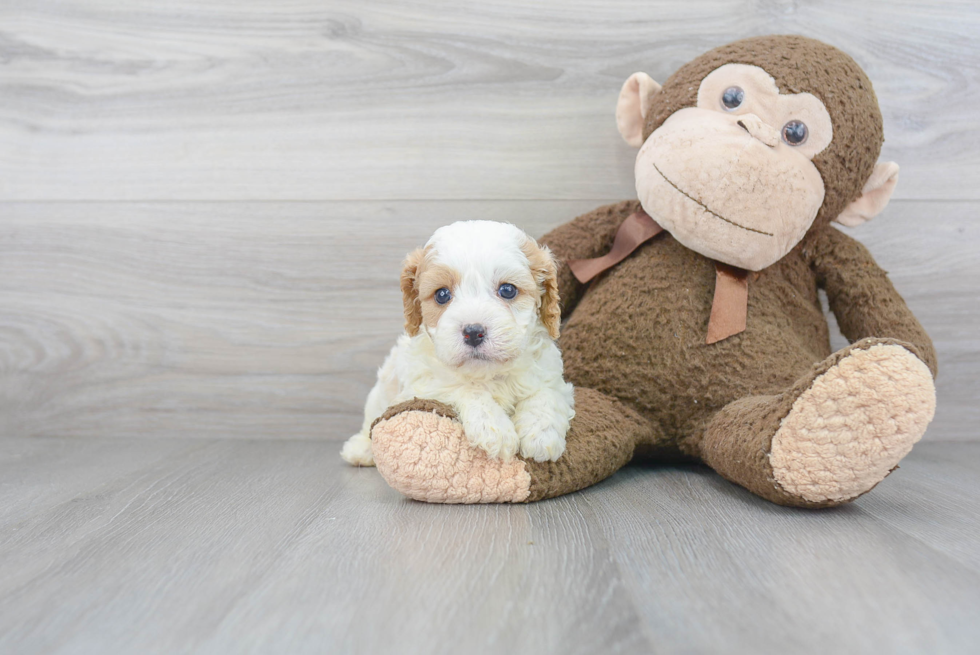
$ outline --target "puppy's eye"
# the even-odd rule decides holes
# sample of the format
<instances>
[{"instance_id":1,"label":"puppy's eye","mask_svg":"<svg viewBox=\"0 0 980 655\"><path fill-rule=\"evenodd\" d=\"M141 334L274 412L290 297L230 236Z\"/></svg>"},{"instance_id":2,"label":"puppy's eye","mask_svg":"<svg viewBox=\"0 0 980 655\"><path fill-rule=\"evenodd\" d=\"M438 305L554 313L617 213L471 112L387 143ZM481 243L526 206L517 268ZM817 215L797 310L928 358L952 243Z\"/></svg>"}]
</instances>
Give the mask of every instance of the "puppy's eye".
<instances>
[{"instance_id":1,"label":"puppy's eye","mask_svg":"<svg viewBox=\"0 0 980 655\"><path fill-rule=\"evenodd\" d=\"M725 89L721 98L721 102L724 108L728 110L733 110L741 106L744 100L744 90L736 85Z\"/></svg>"},{"instance_id":2,"label":"puppy's eye","mask_svg":"<svg viewBox=\"0 0 980 655\"><path fill-rule=\"evenodd\" d=\"M505 283L500 285L498 289L498 294L503 298L509 300L515 298L518 293L517 289L513 284Z\"/></svg>"},{"instance_id":3,"label":"puppy's eye","mask_svg":"<svg viewBox=\"0 0 980 655\"><path fill-rule=\"evenodd\" d=\"M438 304L443 305L449 302L452 298L452 294L448 288L440 288L435 292L434 297Z\"/></svg>"},{"instance_id":4,"label":"puppy's eye","mask_svg":"<svg viewBox=\"0 0 980 655\"><path fill-rule=\"evenodd\" d=\"M807 140L808 134L807 126L802 122L797 120L793 120L784 125L782 132L782 137L785 142L792 146L797 146L801 145Z\"/></svg>"}]
</instances>

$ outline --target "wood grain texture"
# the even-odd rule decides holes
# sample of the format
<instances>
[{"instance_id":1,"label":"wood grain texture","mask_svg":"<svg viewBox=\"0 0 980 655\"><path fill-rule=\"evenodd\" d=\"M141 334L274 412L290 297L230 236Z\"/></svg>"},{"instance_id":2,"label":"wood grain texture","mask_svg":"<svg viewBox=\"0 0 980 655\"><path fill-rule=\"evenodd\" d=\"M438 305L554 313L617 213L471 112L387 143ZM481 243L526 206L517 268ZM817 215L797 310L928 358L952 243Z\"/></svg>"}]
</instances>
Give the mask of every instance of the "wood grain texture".
<instances>
[{"instance_id":1,"label":"wood grain texture","mask_svg":"<svg viewBox=\"0 0 980 655\"><path fill-rule=\"evenodd\" d=\"M500 202L178 203L9 203L0 206L4 219L0 227L0 436L160 436L337 439L355 431L376 369L402 329L401 300L397 280L403 255L423 242L436 227L465 217L513 221L535 236L598 205L600 201ZM940 359L938 416L926 438L950 440L977 439L980 349L975 325L980 324L979 233L975 220L980 202L895 202L881 218L851 232L866 242L936 341Z\"/></svg>"},{"instance_id":2,"label":"wood grain texture","mask_svg":"<svg viewBox=\"0 0 980 655\"><path fill-rule=\"evenodd\" d=\"M468 203L354 203L42 204L7 204L0 236L0 434L80 436L234 436L256 438L340 438L360 427L362 406L376 369L402 329L401 298L397 282L402 260L409 250L422 244L437 227L457 219L479 217L515 221L534 233L591 207L593 203L500 203L478 208Z\"/></svg>"},{"instance_id":3,"label":"wood grain texture","mask_svg":"<svg viewBox=\"0 0 980 655\"><path fill-rule=\"evenodd\" d=\"M332 443L206 440L132 440L5 438L0 450L33 452L31 462L0 461L5 498L33 511L12 516L0 505L0 651L14 653L461 653L815 653L969 653L980 638L980 546L967 536L980 527L980 490L974 479L980 467L980 444L920 444L891 478L850 506L824 511L793 510L768 504L699 467L631 467L585 492L526 506L439 506L408 501L386 486L375 470L343 466ZM90 479L86 457L65 457L77 446L118 454L104 462L101 480ZM34 475L49 477L51 491L32 483Z\"/></svg>"},{"instance_id":4,"label":"wood grain texture","mask_svg":"<svg viewBox=\"0 0 980 655\"><path fill-rule=\"evenodd\" d=\"M260 0L8 0L0 5L0 652L7 653L681 653L969 653L980 643L980 443L980 339L980 227L980 6L976 2L781 0L483 2ZM840 46L865 67L880 97L887 139L883 156L903 165L897 198L883 217L851 233L868 244L936 341L940 359L939 410L926 439L876 491L837 511L805 512L768 505L703 468L631 467L585 492L529 506L446 507L407 502L373 471L344 467L337 443L355 430L376 367L402 327L397 279L401 258L439 226L465 217L511 221L537 235L605 202L633 197L633 154L614 130L613 107L622 80L639 69L662 81L681 64L716 44L764 33L803 33Z\"/></svg>"},{"instance_id":5,"label":"wood grain texture","mask_svg":"<svg viewBox=\"0 0 980 655\"><path fill-rule=\"evenodd\" d=\"M975 648L976 637L963 634L964 626L980 625L977 599L980 583L976 570L960 563L962 559L974 559L975 544L957 558L947 556L947 537L960 531L962 523L976 526L977 501L973 498L958 506L962 511L948 524L928 509L944 504L943 496L918 493L907 483L910 478L923 482L938 472L956 471L944 483L944 492L953 492L954 480L965 475L955 455L975 460L978 444L953 444L962 448L939 455L948 444L922 444L903 462L902 468L865 498L826 512L781 509L725 482L708 469L629 468L608 482L617 493L588 496L608 538L620 544L615 557L621 569L635 573L626 579L644 622L668 652L966 653ZM917 463L921 456L941 458L943 465L921 473ZM935 521L934 534L916 530L915 522ZM893 507L883 522L874 508ZM896 510L907 515L904 525L891 517ZM947 576L963 576L954 584Z\"/></svg>"},{"instance_id":6,"label":"wood grain texture","mask_svg":"<svg viewBox=\"0 0 980 655\"><path fill-rule=\"evenodd\" d=\"M0 13L0 200L455 199L576 199L629 197L633 192L633 151L619 140L612 113L620 85L634 71L643 69L661 81L685 62L709 48L749 35L799 32L839 46L855 57L873 79L884 112L887 141L883 155L903 165L898 197L909 199L979 199L980 147L980 5L973 1L721 0L687 3L669 0L597 3L584 0L535 2L333 1L179 0L163 3L146 0L7 0Z\"/></svg>"},{"instance_id":7,"label":"wood grain texture","mask_svg":"<svg viewBox=\"0 0 980 655\"><path fill-rule=\"evenodd\" d=\"M895 527L980 573L980 551L977 547L980 524L977 500L980 496L980 460L976 456L976 446L969 443L947 443L940 449L929 447L918 449L915 457L902 463L900 472L910 474L895 480L904 480L901 492L890 485L881 488L891 492L869 494L861 505L877 519Z\"/></svg>"}]
</instances>

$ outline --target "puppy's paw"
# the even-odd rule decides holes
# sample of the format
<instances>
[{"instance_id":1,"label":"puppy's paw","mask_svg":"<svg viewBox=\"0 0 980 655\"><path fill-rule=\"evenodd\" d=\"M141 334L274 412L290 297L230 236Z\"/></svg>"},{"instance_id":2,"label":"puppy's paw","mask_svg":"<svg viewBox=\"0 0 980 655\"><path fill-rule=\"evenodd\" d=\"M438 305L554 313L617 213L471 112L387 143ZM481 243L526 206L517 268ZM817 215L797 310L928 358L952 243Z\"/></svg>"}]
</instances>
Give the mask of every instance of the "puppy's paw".
<instances>
[{"instance_id":1,"label":"puppy's paw","mask_svg":"<svg viewBox=\"0 0 980 655\"><path fill-rule=\"evenodd\" d=\"M519 439L512 421L499 407L494 406L495 411L484 409L468 410L465 415L460 417L466 437L473 446L481 448L491 457L506 460L512 459L519 449Z\"/></svg>"},{"instance_id":2,"label":"puppy's paw","mask_svg":"<svg viewBox=\"0 0 980 655\"><path fill-rule=\"evenodd\" d=\"M350 464L356 466L363 466L367 467L375 465L370 437L362 433L358 433L348 439L342 448L341 453L341 457Z\"/></svg>"},{"instance_id":3,"label":"puppy's paw","mask_svg":"<svg viewBox=\"0 0 980 655\"><path fill-rule=\"evenodd\" d=\"M515 425L520 441L520 454L526 459L532 459L536 461L555 461L564 453L566 445L564 434L554 426L554 421L550 421L543 417L524 412L515 417Z\"/></svg>"}]
</instances>

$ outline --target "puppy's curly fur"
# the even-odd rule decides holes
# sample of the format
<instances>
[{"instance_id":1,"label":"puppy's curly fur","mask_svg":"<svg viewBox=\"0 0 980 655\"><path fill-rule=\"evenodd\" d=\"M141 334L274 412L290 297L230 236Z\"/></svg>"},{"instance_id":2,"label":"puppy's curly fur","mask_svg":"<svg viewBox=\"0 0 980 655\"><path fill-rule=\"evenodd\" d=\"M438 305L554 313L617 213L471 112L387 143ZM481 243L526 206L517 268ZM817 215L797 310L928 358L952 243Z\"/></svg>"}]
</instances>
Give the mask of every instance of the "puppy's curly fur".
<instances>
[{"instance_id":1,"label":"puppy's curly fur","mask_svg":"<svg viewBox=\"0 0 980 655\"><path fill-rule=\"evenodd\" d=\"M373 466L370 437L370 425L390 406L415 397L438 400L455 408L469 441L493 457L509 459L519 452L523 457L539 461L556 460L565 450L565 436L574 413L572 385L563 380L563 363L556 343L560 321L556 263L550 252L513 225L486 221L463 221L438 229L426 245L407 256L401 279L406 329L379 370L378 380L367 398L363 428L346 442L340 454L349 464Z\"/></svg>"}]
</instances>

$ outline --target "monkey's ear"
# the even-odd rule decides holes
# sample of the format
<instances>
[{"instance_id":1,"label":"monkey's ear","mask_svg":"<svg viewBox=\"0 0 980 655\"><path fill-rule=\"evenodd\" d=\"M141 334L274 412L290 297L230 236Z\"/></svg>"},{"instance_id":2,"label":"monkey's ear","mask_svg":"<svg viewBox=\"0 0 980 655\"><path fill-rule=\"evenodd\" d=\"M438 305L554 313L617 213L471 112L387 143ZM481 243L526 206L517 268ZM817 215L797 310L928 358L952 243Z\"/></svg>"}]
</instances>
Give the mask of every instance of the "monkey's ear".
<instances>
[{"instance_id":1,"label":"monkey's ear","mask_svg":"<svg viewBox=\"0 0 980 655\"><path fill-rule=\"evenodd\" d=\"M893 162L880 162L875 167L870 178L863 188L862 195L848 205L836 220L843 225L853 227L868 221L875 217L887 206L898 180L899 166Z\"/></svg>"},{"instance_id":2,"label":"monkey's ear","mask_svg":"<svg viewBox=\"0 0 980 655\"><path fill-rule=\"evenodd\" d=\"M651 106L653 96L660 91L661 86L648 75L642 72L638 72L631 75L622 87L617 105L616 114L617 126L621 135L628 144L635 147L640 147L644 141L642 135L646 117Z\"/></svg>"}]
</instances>

